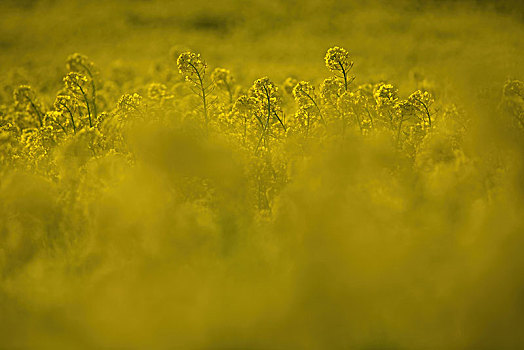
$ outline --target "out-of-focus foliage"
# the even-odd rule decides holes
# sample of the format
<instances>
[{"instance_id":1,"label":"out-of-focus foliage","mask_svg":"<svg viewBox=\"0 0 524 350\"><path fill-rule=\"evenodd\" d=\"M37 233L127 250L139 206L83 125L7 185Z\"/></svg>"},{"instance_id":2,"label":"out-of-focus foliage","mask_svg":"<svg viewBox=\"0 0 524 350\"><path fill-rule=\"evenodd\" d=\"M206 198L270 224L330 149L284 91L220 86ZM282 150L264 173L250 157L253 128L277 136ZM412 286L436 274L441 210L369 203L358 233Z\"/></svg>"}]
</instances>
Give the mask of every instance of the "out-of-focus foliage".
<instances>
[{"instance_id":1,"label":"out-of-focus foliage","mask_svg":"<svg viewBox=\"0 0 524 350\"><path fill-rule=\"evenodd\" d=\"M2 2L0 90L0 348L301 349L516 349L524 346L524 254L524 107L522 6L519 2L373 1L368 3L335 1L221 1L217 2L117 1L69 2L43 0Z\"/></svg>"}]
</instances>

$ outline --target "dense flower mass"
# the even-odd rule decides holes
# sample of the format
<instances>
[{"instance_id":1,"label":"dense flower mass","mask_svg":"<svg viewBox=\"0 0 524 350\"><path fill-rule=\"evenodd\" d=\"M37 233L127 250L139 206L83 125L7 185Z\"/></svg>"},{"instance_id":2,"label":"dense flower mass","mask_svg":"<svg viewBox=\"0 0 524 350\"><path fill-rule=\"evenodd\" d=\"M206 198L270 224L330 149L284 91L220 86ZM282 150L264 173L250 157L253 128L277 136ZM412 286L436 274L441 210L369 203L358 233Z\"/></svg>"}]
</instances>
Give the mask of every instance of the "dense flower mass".
<instances>
[{"instance_id":1,"label":"dense flower mass","mask_svg":"<svg viewBox=\"0 0 524 350\"><path fill-rule=\"evenodd\" d=\"M450 323L446 319L459 303L452 301L446 313L433 304L459 293L461 304L466 296L448 280L467 280L476 294L480 273L475 265L471 278L462 272L450 274L450 264L467 270L473 261L500 260L502 255L483 256L496 237L517 256L522 228L522 203L511 194L523 190L524 84L515 78L499 85L490 109L484 100L469 102L479 110L487 108L506 137L490 137L476 118L434 81L417 75L413 81L398 83L349 76L353 63L347 49L331 47L324 58L328 73L318 57L318 71L276 71L270 77L287 78L281 83L240 66L232 70L207 65L201 56L178 46L171 50L171 58L154 65L142 76L124 63L102 70L85 56L76 53L67 58L65 77L55 85L17 81L0 89L0 277L0 298L20 307L0 305L0 349L5 324L2 313L19 314L37 308L39 318L49 314L54 322L45 331L54 329L57 311L47 306L78 301L60 317L73 322L66 329L86 342L85 348L103 348L97 336L106 333L113 348L170 348L186 330L192 340L180 343L179 349L216 348L214 339L234 339L219 348L362 349L418 349L427 343L375 341L361 341L360 322L373 324L371 333L382 336L384 323L399 327L394 315L411 302L414 324L428 311L450 328L447 334L462 339L462 313ZM144 327L170 337L172 322L177 333L166 341L134 342L133 333ZM273 336L286 333L304 335L317 326L320 331L311 336L311 343L291 340L274 345ZM332 336L346 337L346 320L355 326L357 341L330 344ZM257 330L267 330L267 347L248 342L256 332L246 327L245 318ZM150 308L157 323L148 326L140 316ZM504 225L486 224L494 217L504 219ZM122 346L114 339L120 336L133 339ZM450 262L435 268L443 253ZM433 338L433 324L425 319L426 328ZM212 334L213 341L201 342L202 334ZM253 294L261 300L253 307ZM17 295L29 295L29 303ZM428 276L428 268L439 272ZM501 273L494 270L497 282ZM246 331L238 342L235 337Z\"/></svg>"},{"instance_id":2,"label":"dense flower mass","mask_svg":"<svg viewBox=\"0 0 524 350\"><path fill-rule=\"evenodd\" d=\"M92 74L96 66L85 55L75 54L68 57L66 66L69 71L63 79L64 89L58 92L50 109L40 102L37 92L28 85L19 85L13 92L13 109L3 109L2 136L5 140L16 140L22 149L31 149L31 154L38 154L39 162L43 162L54 147L58 147L69 137L91 130L100 144L89 146L97 152L129 151L122 133L124 124L136 118L167 121L161 114L183 113L185 122L200 120L207 133L223 133L253 156L266 158L275 148L284 147L288 141L301 142L315 137L320 143L330 139L344 138L355 133L365 137L382 134L388 135L399 150L403 150L413 160L435 130L443 125L460 125L460 131L454 134L454 142L461 139L467 122L456 116L450 121L451 111L457 109L441 105L428 90L418 89L403 99L396 86L385 82L375 84L365 83L354 87L347 85L353 80L346 75L353 65L347 50L335 46L328 50L325 59L326 66L336 74L323 80L319 85L287 77L282 86L287 95L282 96L279 87L267 77L257 79L247 91L237 84L230 70L216 67L212 72L209 83L205 75L207 65L198 53L180 52L176 64L178 70L187 82L151 82L138 90L144 92L145 101L139 93L124 93L111 107L104 93L115 90L112 82L99 82L107 92L98 91ZM502 106L517 126L522 127L524 106L524 89L521 81L513 80L504 85ZM260 197L257 202L260 209L270 209L276 185L264 183L267 179L258 178L255 188ZM275 159L269 164L265 164L264 169L272 168L273 180L284 184L287 180L285 161ZM13 150L10 157L2 156L4 162L29 157ZM184 109L180 103L185 100L191 101L192 109ZM96 114L96 105L103 104L107 110ZM295 107L290 106L290 96L295 100ZM223 99L223 93L227 93L228 99ZM437 109L445 111L438 115Z\"/></svg>"}]
</instances>

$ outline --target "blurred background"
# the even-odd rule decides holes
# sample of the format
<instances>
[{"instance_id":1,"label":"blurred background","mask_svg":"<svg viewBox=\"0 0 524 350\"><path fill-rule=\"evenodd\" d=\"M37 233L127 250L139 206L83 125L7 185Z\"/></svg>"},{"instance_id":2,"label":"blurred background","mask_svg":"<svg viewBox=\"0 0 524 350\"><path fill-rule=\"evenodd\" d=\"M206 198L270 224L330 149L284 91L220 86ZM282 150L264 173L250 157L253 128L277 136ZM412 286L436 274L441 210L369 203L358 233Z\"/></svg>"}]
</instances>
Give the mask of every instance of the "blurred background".
<instances>
[{"instance_id":1,"label":"blurred background","mask_svg":"<svg viewBox=\"0 0 524 350\"><path fill-rule=\"evenodd\" d=\"M357 81L387 79L399 84L405 83L415 69L444 83L454 79L467 77L467 83L495 82L502 83L509 75L522 76L523 30L524 4L517 0L481 1L465 1L433 0L429 1L399 0L392 1L282 0L255 1L251 0L191 1L143 0L115 1L5 0L0 3L0 76L4 76L15 67L35 77L32 82L44 89L54 85L63 74L65 57L74 52L80 52L91 58L106 74L116 63L131 67L143 77L161 63L174 64L168 53L173 46L199 51L211 66L226 66L246 83L267 74L278 83L290 74L311 81L326 72L322 60L327 48L337 45L347 48L354 57Z\"/></svg>"}]
</instances>

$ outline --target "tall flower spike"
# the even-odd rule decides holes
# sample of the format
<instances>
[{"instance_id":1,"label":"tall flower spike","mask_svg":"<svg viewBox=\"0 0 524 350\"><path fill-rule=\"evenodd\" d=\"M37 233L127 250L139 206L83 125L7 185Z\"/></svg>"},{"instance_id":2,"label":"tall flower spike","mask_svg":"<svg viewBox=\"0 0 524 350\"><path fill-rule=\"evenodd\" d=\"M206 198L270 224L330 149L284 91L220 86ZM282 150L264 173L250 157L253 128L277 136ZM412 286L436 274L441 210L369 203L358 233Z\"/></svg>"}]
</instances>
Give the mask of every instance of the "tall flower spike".
<instances>
[{"instance_id":1,"label":"tall flower spike","mask_svg":"<svg viewBox=\"0 0 524 350\"><path fill-rule=\"evenodd\" d=\"M336 46L329 49L328 50L325 57L325 62L326 66L329 70L333 72L337 72L341 74L344 80L344 87L347 92L349 84L353 79L348 76L349 72L353 66L353 61L350 60L350 55L346 49Z\"/></svg>"},{"instance_id":2,"label":"tall flower spike","mask_svg":"<svg viewBox=\"0 0 524 350\"><path fill-rule=\"evenodd\" d=\"M91 100L90 102L92 106L94 119L96 120L97 116L97 102L96 104L97 91L95 81L95 76L97 73L96 68L93 62L86 56L78 53L74 53L68 57L66 63L66 67L68 71L81 73L86 75L90 79L91 93Z\"/></svg>"},{"instance_id":3,"label":"tall flower spike","mask_svg":"<svg viewBox=\"0 0 524 350\"><path fill-rule=\"evenodd\" d=\"M73 128L74 133L76 133L76 124L74 118L73 112L74 108L74 100L69 95L65 94L61 94L59 93L56 98L54 102L54 107L56 111L68 114Z\"/></svg>"},{"instance_id":4,"label":"tall flower spike","mask_svg":"<svg viewBox=\"0 0 524 350\"><path fill-rule=\"evenodd\" d=\"M416 109L420 111L427 116L430 128L432 124L431 114L429 109L434 100L430 93L426 91L422 92L421 90L417 90L408 97L408 102L413 105Z\"/></svg>"},{"instance_id":5,"label":"tall flower spike","mask_svg":"<svg viewBox=\"0 0 524 350\"><path fill-rule=\"evenodd\" d=\"M255 81L250 89L250 94L254 97L261 101L259 102L266 103L263 101L269 100L277 102L279 99L278 89L274 83L270 81L269 77L263 77Z\"/></svg>"},{"instance_id":6,"label":"tall flower spike","mask_svg":"<svg viewBox=\"0 0 524 350\"><path fill-rule=\"evenodd\" d=\"M16 104L25 104L32 100L36 97L36 95L33 89L28 85L20 85L14 90L13 94L13 98Z\"/></svg>"},{"instance_id":7,"label":"tall flower spike","mask_svg":"<svg viewBox=\"0 0 524 350\"><path fill-rule=\"evenodd\" d=\"M87 109L89 124L90 127L93 127L93 122L92 120L90 104L85 90L85 85L88 80L86 76L82 74L74 72L70 72L65 76L63 80L66 88L68 90L72 93L76 95L80 95L82 96Z\"/></svg>"},{"instance_id":8,"label":"tall flower spike","mask_svg":"<svg viewBox=\"0 0 524 350\"><path fill-rule=\"evenodd\" d=\"M271 132L271 120L275 117L283 128L284 132L286 131L286 127L283 122L283 120L279 117L281 98L278 89L268 77L264 77L255 81L249 92L250 96L254 97L257 101L260 109L266 116L262 123L263 131L256 148L257 152L261 141L264 140L266 148L268 143L268 136Z\"/></svg>"},{"instance_id":9,"label":"tall flower spike","mask_svg":"<svg viewBox=\"0 0 524 350\"><path fill-rule=\"evenodd\" d=\"M205 71L207 67L206 63L201 59L200 55L192 52L184 52L178 57L177 61L177 65L179 72L185 76L186 80L192 83L200 90L198 93L199 97L202 99L204 115L206 129L207 131L208 123L207 90L208 87L204 85Z\"/></svg>"},{"instance_id":10,"label":"tall flower spike","mask_svg":"<svg viewBox=\"0 0 524 350\"><path fill-rule=\"evenodd\" d=\"M40 125L43 126L44 116L38 105L37 100L36 94L32 88L28 85L21 85L15 89L13 93L13 98L16 105L23 106L29 108L37 115Z\"/></svg>"},{"instance_id":11,"label":"tall flower spike","mask_svg":"<svg viewBox=\"0 0 524 350\"><path fill-rule=\"evenodd\" d=\"M316 110L316 112L320 118L324 125L326 125L323 115L316 101L315 102L314 86L309 83L305 81L301 81L294 87L293 92L294 97L298 104L300 109L311 109Z\"/></svg>"}]
</instances>

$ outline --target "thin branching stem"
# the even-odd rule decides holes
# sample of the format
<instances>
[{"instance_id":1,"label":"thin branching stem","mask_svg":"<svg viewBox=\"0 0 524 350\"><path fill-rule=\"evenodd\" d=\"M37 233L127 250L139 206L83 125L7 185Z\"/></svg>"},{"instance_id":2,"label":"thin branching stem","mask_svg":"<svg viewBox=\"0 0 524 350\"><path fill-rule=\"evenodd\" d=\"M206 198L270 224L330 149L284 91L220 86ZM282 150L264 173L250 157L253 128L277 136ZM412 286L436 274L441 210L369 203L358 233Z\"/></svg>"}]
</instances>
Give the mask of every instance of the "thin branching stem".
<instances>
[{"instance_id":1,"label":"thin branching stem","mask_svg":"<svg viewBox=\"0 0 524 350\"><path fill-rule=\"evenodd\" d=\"M200 98L201 97L202 98L204 113L206 129L208 128L208 113L207 108L206 93L203 81L203 77L200 73L198 69L191 62L187 63L192 67L196 74L198 79L198 84L200 88L201 92Z\"/></svg>"},{"instance_id":2,"label":"thin branching stem","mask_svg":"<svg viewBox=\"0 0 524 350\"><path fill-rule=\"evenodd\" d=\"M92 122L91 112L89 102L86 94L80 84L76 83L75 83L79 89L84 98L88 114L89 124L90 127L93 127Z\"/></svg>"}]
</instances>

